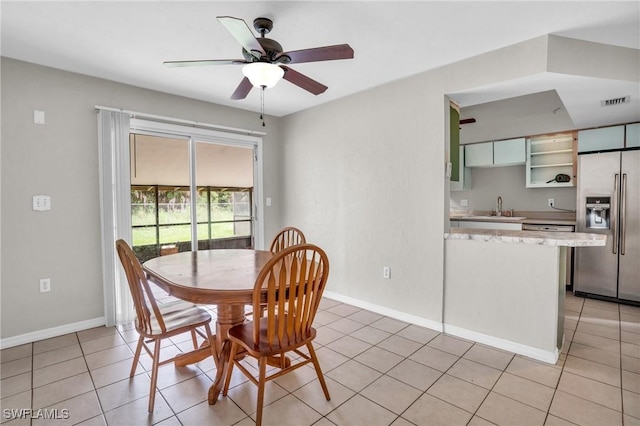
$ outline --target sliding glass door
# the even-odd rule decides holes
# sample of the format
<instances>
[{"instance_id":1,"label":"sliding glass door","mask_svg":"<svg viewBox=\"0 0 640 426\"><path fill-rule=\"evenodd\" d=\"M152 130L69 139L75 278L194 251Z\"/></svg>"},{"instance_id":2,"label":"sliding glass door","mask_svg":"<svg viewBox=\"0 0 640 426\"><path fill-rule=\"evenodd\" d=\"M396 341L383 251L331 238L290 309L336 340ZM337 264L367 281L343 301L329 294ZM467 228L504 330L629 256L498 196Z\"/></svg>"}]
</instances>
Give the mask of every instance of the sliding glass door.
<instances>
[{"instance_id":1,"label":"sliding glass door","mask_svg":"<svg viewBox=\"0 0 640 426\"><path fill-rule=\"evenodd\" d=\"M126 279L117 259L115 240L122 238L131 244L142 260L177 250L193 250L229 246L233 244L262 248L264 231L262 195L262 139L260 134L250 131L150 115L147 119L136 118L134 113L98 108L98 129L101 220L105 322L108 326L131 321L135 316ZM244 181L220 181L211 173L213 169L223 176L231 176L232 172L244 177Z\"/></svg>"},{"instance_id":2,"label":"sliding glass door","mask_svg":"<svg viewBox=\"0 0 640 426\"><path fill-rule=\"evenodd\" d=\"M254 217L253 212L255 147L237 146L170 135L160 135L142 131L130 134L131 212L132 246L140 260L144 261L158 256L197 249L234 248L247 248L254 246Z\"/></svg>"},{"instance_id":3,"label":"sliding glass door","mask_svg":"<svg viewBox=\"0 0 640 426\"><path fill-rule=\"evenodd\" d=\"M254 243L253 209L254 187L254 168L255 156L254 149L243 147L197 141L195 154L196 160L197 204L198 240L200 249L209 248L243 248L252 247Z\"/></svg>"},{"instance_id":4,"label":"sliding glass door","mask_svg":"<svg viewBox=\"0 0 640 426\"><path fill-rule=\"evenodd\" d=\"M162 255L184 251L223 248L243 248L254 247L256 243L256 194L257 144L244 144L222 139L214 135L167 133L156 130L135 128L132 124L130 139L131 210L132 245L141 262Z\"/></svg>"}]
</instances>

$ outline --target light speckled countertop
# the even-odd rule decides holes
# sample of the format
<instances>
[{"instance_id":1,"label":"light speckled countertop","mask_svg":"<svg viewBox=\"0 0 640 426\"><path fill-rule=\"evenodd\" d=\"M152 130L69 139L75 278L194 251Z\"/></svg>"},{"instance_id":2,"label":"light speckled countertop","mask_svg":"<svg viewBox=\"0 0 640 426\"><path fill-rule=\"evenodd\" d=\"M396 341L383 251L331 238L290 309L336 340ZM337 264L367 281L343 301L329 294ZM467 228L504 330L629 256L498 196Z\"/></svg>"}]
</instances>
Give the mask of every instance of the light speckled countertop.
<instances>
[{"instance_id":1,"label":"light speckled countertop","mask_svg":"<svg viewBox=\"0 0 640 426\"><path fill-rule=\"evenodd\" d=\"M606 245L606 235L599 234L568 232L548 232L509 230L479 229L457 228L451 228L449 232L444 234L444 238L448 240L469 240L502 243L523 244L577 247L602 246Z\"/></svg>"}]
</instances>

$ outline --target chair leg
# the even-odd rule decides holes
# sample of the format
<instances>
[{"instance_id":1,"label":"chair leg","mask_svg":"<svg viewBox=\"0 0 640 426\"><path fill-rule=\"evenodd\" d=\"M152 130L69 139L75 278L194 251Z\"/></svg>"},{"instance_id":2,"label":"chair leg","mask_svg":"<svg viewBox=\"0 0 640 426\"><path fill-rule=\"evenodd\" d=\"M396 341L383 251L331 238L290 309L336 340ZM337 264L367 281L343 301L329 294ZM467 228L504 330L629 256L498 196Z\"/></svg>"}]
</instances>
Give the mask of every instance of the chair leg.
<instances>
[{"instance_id":1,"label":"chair leg","mask_svg":"<svg viewBox=\"0 0 640 426\"><path fill-rule=\"evenodd\" d=\"M160 353L161 339L154 339L154 348L153 357L152 372L150 388L149 403L148 412L153 412L155 397L158 372L159 357Z\"/></svg>"},{"instance_id":2,"label":"chair leg","mask_svg":"<svg viewBox=\"0 0 640 426\"><path fill-rule=\"evenodd\" d=\"M194 349L198 349L197 337L196 334L195 329L192 329L191 332L192 340Z\"/></svg>"},{"instance_id":3,"label":"chair leg","mask_svg":"<svg viewBox=\"0 0 640 426\"><path fill-rule=\"evenodd\" d=\"M256 422L256 426L261 426L262 418L262 414L264 402L265 378L266 374L267 358L265 357L259 357L259 369L258 388L257 407Z\"/></svg>"},{"instance_id":4,"label":"chair leg","mask_svg":"<svg viewBox=\"0 0 640 426\"><path fill-rule=\"evenodd\" d=\"M223 392L223 396L227 396L227 395L234 366L234 362L237 352L238 346L236 343L232 343L230 354L228 362L229 363L224 385ZM221 369L221 366L217 367Z\"/></svg>"},{"instance_id":5,"label":"chair leg","mask_svg":"<svg viewBox=\"0 0 640 426\"><path fill-rule=\"evenodd\" d=\"M308 343L307 346L309 352L314 366L320 383L324 393L326 400L330 400L330 395L318 360L317 356L313 347L312 343Z\"/></svg>"},{"instance_id":6,"label":"chair leg","mask_svg":"<svg viewBox=\"0 0 640 426\"><path fill-rule=\"evenodd\" d=\"M142 335L140 335L135 352L132 366L130 372L130 377L133 377L137 368L138 363L144 341L144 339Z\"/></svg>"}]
</instances>

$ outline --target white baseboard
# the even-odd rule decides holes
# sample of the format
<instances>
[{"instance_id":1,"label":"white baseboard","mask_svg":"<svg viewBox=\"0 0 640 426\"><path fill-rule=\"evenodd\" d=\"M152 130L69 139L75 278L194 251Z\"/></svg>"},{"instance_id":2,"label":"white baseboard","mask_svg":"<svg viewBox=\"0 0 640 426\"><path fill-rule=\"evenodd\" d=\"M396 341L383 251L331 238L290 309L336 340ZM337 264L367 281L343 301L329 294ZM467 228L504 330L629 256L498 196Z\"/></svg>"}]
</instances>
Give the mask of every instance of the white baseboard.
<instances>
[{"instance_id":1,"label":"white baseboard","mask_svg":"<svg viewBox=\"0 0 640 426\"><path fill-rule=\"evenodd\" d=\"M470 340L521 355L547 363L556 364L561 352L557 349L553 351L547 351L518 343L492 336L487 335L466 329L448 324L444 324L444 332L448 334Z\"/></svg>"},{"instance_id":2,"label":"white baseboard","mask_svg":"<svg viewBox=\"0 0 640 426\"><path fill-rule=\"evenodd\" d=\"M96 318L87 320L51 328L28 333L16 336L0 339L0 349L4 349L20 345L67 334L105 325L105 317Z\"/></svg>"},{"instance_id":3,"label":"white baseboard","mask_svg":"<svg viewBox=\"0 0 640 426\"><path fill-rule=\"evenodd\" d=\"M431 320L399 311L362 301L362 300L352 298L328 291L324 291L323 296L328 298L364 309L402 321L424 327L441 332L444 330L441 322Z\"/></svg>"},{"instance_id":4,"label":"white baseboard","mask_svg":"<svg viewBox=\"0 0 640 426\"><path fill-rule=\"evenodd\" d=\"M556 349L555 351L547 351L499 338L487 335L455 326L438 322L366 302L328 291L323 292L324 297L358 307L399 320L445 333L521 355L547 363L556 364L559 357L560 351Z\"/></svg>"}]
</instances>

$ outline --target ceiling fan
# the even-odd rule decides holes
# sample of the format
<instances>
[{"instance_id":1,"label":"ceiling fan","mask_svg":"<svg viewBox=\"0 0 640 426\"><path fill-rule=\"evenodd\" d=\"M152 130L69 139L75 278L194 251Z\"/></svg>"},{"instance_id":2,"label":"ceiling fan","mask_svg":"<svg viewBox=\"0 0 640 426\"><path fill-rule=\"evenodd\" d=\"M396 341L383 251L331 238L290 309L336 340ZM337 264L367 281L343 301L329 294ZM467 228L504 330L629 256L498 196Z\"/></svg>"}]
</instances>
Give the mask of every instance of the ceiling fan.
<instances>
[{"instance_id":1,"label":"ceiling fan","mask_svg":"<svg viewBox=\"0 0 640 426\"><path fill-rule=\"evenodd\" d=\"M345 59L351 59L355 56L353 49L347 44L336 45L284 52L282 47L277 41L265 37L273 28L272 20L262 17L256 18L253 22L254 29L261 34L257 39L243 19L226 16L218 16L218 20L242 46L243 59L201 60L173 61L165 61L164 65L170 67L204 66L211 65L244 65L243 72L245 76L231 96L234 100L245 99L253 86L265 88L273 86L282 78L317 96L327 90L326 86L285 65L290 64Z\"/></svg>"}]
</instances>

